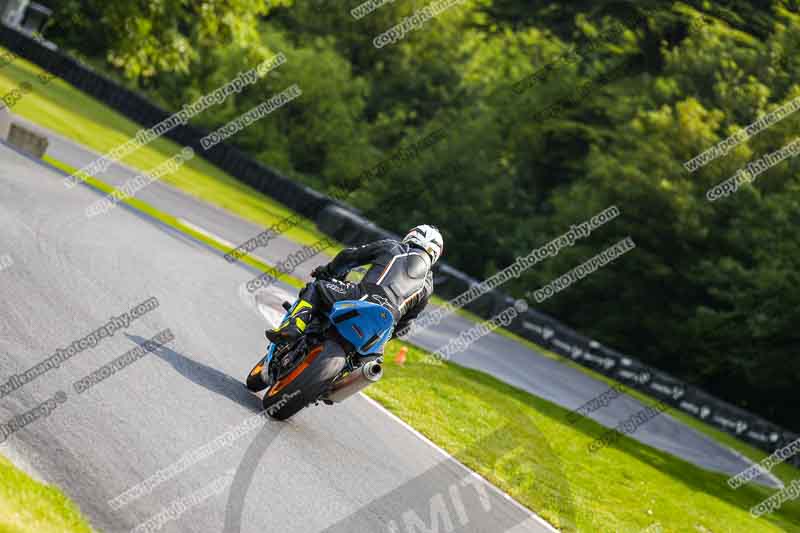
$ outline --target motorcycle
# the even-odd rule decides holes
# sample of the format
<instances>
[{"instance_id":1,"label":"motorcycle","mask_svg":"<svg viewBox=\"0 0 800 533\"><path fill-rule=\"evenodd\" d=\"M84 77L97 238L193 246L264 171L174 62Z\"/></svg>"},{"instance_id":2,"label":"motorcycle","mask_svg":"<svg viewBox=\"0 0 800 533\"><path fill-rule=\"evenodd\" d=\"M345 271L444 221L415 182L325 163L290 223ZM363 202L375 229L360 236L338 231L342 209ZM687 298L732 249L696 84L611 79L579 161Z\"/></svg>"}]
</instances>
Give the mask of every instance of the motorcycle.
<instances>
[{"instance_id":1,"label":"motorcycle","mask_svg":"<svg viewBox=\"0 0 800 533\"><path fill-rule=\"evenodd\" d=\"M375 303L359 300L342 300L334 303L327 312L316 311L320 324L313 334L305 334L292 343L269 344L266 353L253 368L247 377L246 386L251 392L259 392L266 389L262 401L263 407L272 418L285 421L307 406L321 402L328 405L340 403L382 378L382 348L392 335L394 323L391 313L384 307ZM282 305L286 312L282 320L289 318L299 302L299 298L292 304L286 301Z\"/></svg>"}]
</instances>

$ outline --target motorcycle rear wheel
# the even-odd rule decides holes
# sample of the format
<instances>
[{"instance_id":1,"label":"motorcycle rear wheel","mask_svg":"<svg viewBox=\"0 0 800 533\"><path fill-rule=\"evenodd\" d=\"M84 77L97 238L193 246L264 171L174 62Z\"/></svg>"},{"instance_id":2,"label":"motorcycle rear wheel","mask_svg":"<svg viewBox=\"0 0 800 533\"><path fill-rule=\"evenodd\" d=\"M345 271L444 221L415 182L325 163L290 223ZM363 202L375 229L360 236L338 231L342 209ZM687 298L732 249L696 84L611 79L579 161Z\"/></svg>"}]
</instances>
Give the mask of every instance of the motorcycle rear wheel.
<instances>
[{"instance_id":1,"label":"motorcycle rear wheel","mask_svg":"<svg viewBox=\"0 0 800 533\"><path fill-rule=\"evenodd\" d=\"M263 407L272 418L279 420L287 420L308 405L317 400L328 390L332 381L340 374L346 363L344 350L339 344L331 340L325 340L322 344L312 347L302 362L297 365L295 369L272 385L265 394L262 401Z\"/></svg>"},{"instance_id":2,"label":"motorcycle rear wheel","mask_svg":"<svg viewBox=\"0 0 800 533\"><path fill-rule=\"evenodd\" d=\"M264 364L264 360L262 359L256 364L247 376L246 385L249 390L253 392L259 392L267 388L272 380L270 377L270 368ZM282 347L278 347L275 352L273 359L279 359L286 355L286 348Z\"/></svg>"}]
</instances>

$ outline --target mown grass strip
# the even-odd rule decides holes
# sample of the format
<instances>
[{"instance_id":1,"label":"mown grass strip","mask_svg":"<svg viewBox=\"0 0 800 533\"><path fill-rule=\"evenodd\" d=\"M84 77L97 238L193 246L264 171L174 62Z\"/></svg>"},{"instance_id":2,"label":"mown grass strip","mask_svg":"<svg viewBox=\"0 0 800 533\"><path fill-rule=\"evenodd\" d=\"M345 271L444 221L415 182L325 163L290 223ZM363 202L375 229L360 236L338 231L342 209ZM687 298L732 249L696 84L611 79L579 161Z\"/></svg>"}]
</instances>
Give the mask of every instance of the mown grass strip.
<instances>
[{"instance_id":1,"label":"mown grass strip","mask_svg":"<svg viewBox=\"0 0 800 533\"><path fill-rule=\"evenodd\" d=\"M625 436L614 445L593 454L587 452L587 445L607 429L585 417L572 426L566 420L568 410L504 383L486 374L454 364L432 365L422 362L430 353L396 339L387 348L387 365L385 378L365 390L367 394L490 481L557 527L563 527L564 509L574 505L577 531L637 533L658 522L664 532L698 531L719 533L800 532L800 501L788 502L775 514L757 519L750 516L749 509L775 491L751 484L733 491L726 483L727 476L710 472ZM491 438L487 447L469 446L505 424L514 429L502 438ZM408 348L407 362L402 367L391 363L395 352L402 346Z\"/></svg>"},{"instance_id":2,"label":"mown grass strip","mask_svg":"<svg viewBox=\"0 0 800 533\"><path fill-rule=\"evenodd\" d=\"M91 533L92 529L76 505L57 488L39 483L17 468L7 459L0 455L0 530L4 533Z\"/></svg>"}]
</instances>

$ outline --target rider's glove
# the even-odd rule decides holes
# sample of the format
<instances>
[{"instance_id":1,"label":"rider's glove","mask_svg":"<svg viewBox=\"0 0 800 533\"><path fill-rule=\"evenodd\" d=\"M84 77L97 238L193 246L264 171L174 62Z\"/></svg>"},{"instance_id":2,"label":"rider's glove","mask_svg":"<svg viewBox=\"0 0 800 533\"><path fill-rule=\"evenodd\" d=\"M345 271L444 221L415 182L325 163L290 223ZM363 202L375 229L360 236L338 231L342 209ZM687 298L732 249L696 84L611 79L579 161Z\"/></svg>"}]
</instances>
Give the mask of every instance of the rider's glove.
<instances>
[{"instance_id":1,"label":"rider's glove","mask_svg":"<svg viewBox=\"0 0 800 533\"><path fill-rule=\"evenodd\" d=\"M319 279L330 279L334 277L333 273L329 270L328 265L324 265L316 267L310 274L310 276Z\"/></svg>"}]
</instances>

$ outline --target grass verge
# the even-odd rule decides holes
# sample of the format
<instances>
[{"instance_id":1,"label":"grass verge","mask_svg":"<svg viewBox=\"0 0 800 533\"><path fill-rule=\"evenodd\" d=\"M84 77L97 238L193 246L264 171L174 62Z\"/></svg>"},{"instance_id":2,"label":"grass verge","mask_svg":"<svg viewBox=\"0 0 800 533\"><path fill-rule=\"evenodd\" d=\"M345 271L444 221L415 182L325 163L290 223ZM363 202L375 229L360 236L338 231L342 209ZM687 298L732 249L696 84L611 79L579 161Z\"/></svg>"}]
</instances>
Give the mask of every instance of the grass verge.
<instances>
[{"instance_id":1,"label":"grass verge","mask_svg":"<svg viewBox=\"0 0 800 533\"><path fill-rule=\"evenodd\" d=\"M91 533L92 529L74 504L55 487L44 485L34 480L14 466L9 460L0 455L0 530L4 533L59 533L67 531L75 533Z\"/></svg>"},{"instance_id":2,"label":"grass verge","mask_svg":"<svg viewBox=\"0 0 800 533\"><path fill-rule=\"evenodd\" d=\"M433 365L422 362L429 353L395 339L386 351L390 355L402 345L408 348L407 363L401 367L389 362L385 379L367 389L368 394L470 467L557 527L584 532L638 532L658 522L664 532L712 532L717 533L800 532L800 501L786 502L778 512L756 519L749 514L749 509L774 492L752 484L733 491L726 483L727 476L710 472L627 437L592 455L586 447L606 429L586 417L571 426L566 420L568 410L508 385L486 374L453 364ZM509 430L501 435L493 435L495 429L508 426ZM572 519L577 530L568 526Z\"/></svg>"},{"instance_id":3,"label":"grass verge","mask_svg":"<svg viewBox=\"0 0 800 533\"><path fill-rule=\"evenodd\" d=\"M715 441L736 451L756 463L766 458L769 454L762 450L746 443L732 435L713 427L682 411L673 409L669 412L672 417ZM506 330L498 330L499 333L549 358L574 368L600 381L607 383L610 387L620 383L616 380L579 364L570 359L555 353L515 334ZM800 470L787 463L781 463L770 471L786 485L795 479L800 479ZM627 394L643 403L651 403L653 398L631 387L624 387Z\"/></svg>"}]
</instances>

